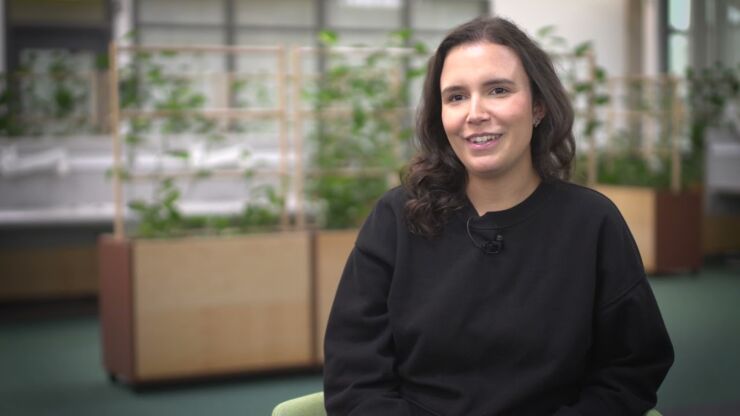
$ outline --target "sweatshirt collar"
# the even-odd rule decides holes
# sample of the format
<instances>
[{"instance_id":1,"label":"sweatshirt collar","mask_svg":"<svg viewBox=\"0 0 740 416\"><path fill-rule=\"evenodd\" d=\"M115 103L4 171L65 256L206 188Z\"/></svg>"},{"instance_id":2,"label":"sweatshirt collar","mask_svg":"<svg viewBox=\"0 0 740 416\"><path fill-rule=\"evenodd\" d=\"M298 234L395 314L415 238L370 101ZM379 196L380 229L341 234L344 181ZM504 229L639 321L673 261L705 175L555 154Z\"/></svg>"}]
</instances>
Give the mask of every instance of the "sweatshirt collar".
<instances>
[{"instance_id":1,"label":"sweatshirt collar","mask_svg":"<svg viewBox=\"0 0 740 416\"><path fill-rule=\"evenodd\" d=\"M505 210L488 212L480 217L470 201L466 198L465 206L459 212L462 220L466 222L470 219L470 227L478 229L499 229L513 226L518 223L524 221L540 209L545 203L555 186L555 182L543 180L534 191L523 201L513 207Z\"/></svg>"}]
</instances>

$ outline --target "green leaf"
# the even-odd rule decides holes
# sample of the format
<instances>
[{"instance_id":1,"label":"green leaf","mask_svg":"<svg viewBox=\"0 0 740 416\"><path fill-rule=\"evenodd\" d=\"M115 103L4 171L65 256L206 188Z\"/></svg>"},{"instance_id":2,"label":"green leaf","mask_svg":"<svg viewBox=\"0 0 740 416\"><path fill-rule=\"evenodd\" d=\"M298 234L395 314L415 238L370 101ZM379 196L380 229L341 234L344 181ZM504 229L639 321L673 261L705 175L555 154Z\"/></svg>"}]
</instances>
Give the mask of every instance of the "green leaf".
<instances>
[{"instance_id":1,"label":"green leaf","mask_svg":"<svg viewBox=\"0 0 740 416\"><path fill-rule=\"evenodd\" d=\"M407 78L411 79L420 77L425 75L426 73L426 69L424 68L410 68L407 72Z\"/></svg>"},{"instance_id":2,"label":"green leaf","mask_svg":"<svg viewBox=\"0 0 740 416\"><path fill-rule=\"evenodd\" d=\"M319 32L318 37L320 43L326 46L333 46L337 44L338 40L338 36L337 32L330 30L326 29Z\"/></svg>"},{"instance_id":3,"label":"green leaf","mask_svg":"<svg viewBox=\"0 0 740 416\"><path fill-rule=\"evenodd\" d=\"M186 150L181 150L175 149L177 150L170 150L165 153L169 155L183 160L188 160L190 157L190 153Z\"/></svg>"},{"instance_id":4,"label":"green leaf","mask_svg":"<svg viewBox=\"0 0 740 416\"><path fill-rule=\"evenodd\" d=\"M555 26L553 25L547 25L538 29L536 33L536 37L540 38L544 38L549 36L550 35L555 32Z\"/></svg>"},{"instance_id":5,"label":"green leaf","mask_svg":"<svg viewBox=\"0 0 740 416\"><path fill-rule=\"evenodd\" d=\"M107 54L103 53L100 53L95 55L95 68L100 71L108 70L109 66L109 58Z\"/></svg>"},{"instance_id":6,"label":"green leaf","mask_svg":"<svg viewBox=\"0 0 740 416\"><path fill-rule=\"evenodd\" d=\"M133 41L135 36L136 36L136 31L132 29L122 35L122 39L124 40Z\"/></svg>"},{"instance_id":7,"label":"green leaf","mask_svg":"<svg viewBox=\"0 0 740 416\"><path fill-rule=\"evenodd\" d=\"M413 48L415 53L419 55L427 55L429 51L427 45L420 41L414 43Z\"/></svg>"},{"instance_id":8,"label":"green leaf","mask_svg":"<svg viewBox=\"0 0 740 416\"><path fill-rule=\"evenodd\" d=\"M152 55L151 54L150 52L142 52L140 51L135 54L134 59L140 61L146 61L150 60Z\"/></svg>"},{"instance_id":9,"label":"green leaf","mask_svg":"<svg viewBox=\"0 0 740 416\"><path fill-rule=\"evenodd\" d=\"M597 66L594 71L594 76L597 81L601 83L605 82L607 77L607 73L605 69L603 67L599 67Z\"/></svg>"},{"instance_id":10,"label":"green leaf","mask_svg":"<svg viewBox=\"0 0 740 416\"><path fill-rule=\"evenodd\" d=\"M574 89L576 93L581 93L590 91L593 89L593 85L589 82L588 81L584 81L582 82L578 82L573 85Z\"/></svg>"},{"instance_id":11,"label":"green leaf","mask_svg":"<svg viewBox=\"0 0 740 416\"><path fill-rule=\"evenodd\" d=\"M206 178L211 177L213 172L211 170L205 169L201 169L196 172L195 177L199 179L203 179Z\"/></svg>"},{"instance_id":12,"label":"green leaf","mask_svg":"<svg viewBox=\"0 0 740 416\"><path fill-rule=\"evenodd\" d=\"M568 43L566 39L564 37L560 36L552 36L551 38L550 36L550 41L553 46L558 46L562 47L567 45Z\"/></svg>"},{"instance_id":13,"label":"green leaf","mask_svg":"<svg viewBox=\"0 0 740 416\"><path fill-rule=\"evenodd\" d=\"M605 94L598 94L594 99L594 103L597 105L604 105L610 102L610 96Z\"/></svg>"},{"instance_id":14,"label":"green leaf","mask_svg":"<svg viewBox=\"0 0 740 416\"><path fill-rule=\"evenodd\" d=\"M166 194L163 200L163 205L168 207L172 207L179 198L180 194L179 190L174 189L170 189Z\"/></svg>"},{"instance_id":15,"label":"green leaf","mask_svg":"<svg viewBox=\"0 0 740 416\"><path fill-rule=\"evenodd\" d=\"M590 41L586 41L578 45L574 48L574 53L576 57L582 57L586 55L592 49L592 45Z\"/></svg>"},{"instance_id":16,"label":"green leaf","mask_svg":"<svg viewBox=\"0 0 740 416\"><path fill-rule=\"evenodd\" d=\"M587 122L585 127L584 130L584 136L589 137L593 135L598 127L602 124L600 121L593 119Z\"/></svg>"},{"instance_id":17,"label":"green leaf","mask_svg":"<svg viewBox=\"0 0 740 416\"><path fill-rule=\"evenodd\" d=\"M203 106L206 101L206 97L202 94L198 93L193 95L189 98L188 102L188 106L192 108L199 108Z\"/></svg>"},{"instance_id":18,"label":"green leaf","mask_svg":"<svg viewBox=\"0 0 740 416\"><path fill-rule=\"evenodd\" d=\"M149 207L144 201L140 200L133 200L128 203L129 208L130 208L135 211L142 212L146 211L150 208Z\"/></svg>"},{"instance_id":19,"label":"green leaf","mask_svg":"<svg viewBox=\"0 0 740 416\"><path fill-rule=\"evenodd\" d=\"M143 142L143 137L140 135L132 133L128 133L125 137L125 143L128 145L134 146L139 144Z\"/></svg>"},{"instance_id":20,"label":"green leaf","mask_svg":"<svg viewBox=\"0 0 740 416\"><path fill-rule=\"evenodd\" d=\"M404 29L403 29L391 32L390 35L393 38L401 42L402 43L410 39L413 33L411 29L407 28L406 28Z\"/></svg>"},{"instance_id":21,"label":"green leaf","mask_svg":"<svg viewBox=\"0 0 740 416\"><path fill-rule=\"evenodd\" d=\"M207 136L207 140L212 143L219 143L225 141L226 139L225 135L217 133L212 133Z\"/></svg>"},{"instance_id":22,"label":"green leaf","mask_svg":"<svg viewBox=\"0 0 740 416\"><path fill-rule=\"evenodd\" d=\"M114 169L116 168L111 168L106 170L105 175L107 179L111 179L117 174L120 179L123 180L128 180L130 179L130 175L129 171L124 168Z\"/></svg>"}]
</instances>

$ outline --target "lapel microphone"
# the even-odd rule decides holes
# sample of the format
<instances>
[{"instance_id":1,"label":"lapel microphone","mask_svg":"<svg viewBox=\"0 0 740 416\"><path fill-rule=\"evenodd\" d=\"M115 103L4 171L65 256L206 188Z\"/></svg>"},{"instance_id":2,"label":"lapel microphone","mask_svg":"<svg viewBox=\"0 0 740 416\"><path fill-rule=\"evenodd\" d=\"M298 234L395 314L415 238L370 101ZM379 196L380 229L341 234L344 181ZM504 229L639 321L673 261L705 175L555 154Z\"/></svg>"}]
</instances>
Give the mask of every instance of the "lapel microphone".
<instances>
[{"instance_id":1,"label":"lapel microphone","mask_svg":"<svg viewBox=\"0 0 740 416\"><path fill-rule=\"evenodd\" d=\"M469 238L473 245L487 254L499 254L503 250L504 246L503 240L504 240L503 235L497 233L493 240L487 239L483 239L482 242L477 241L473 236L470 229L470 222L473 217L469 217L466 223L466 230Z\"/></svg>"}]
</instances>

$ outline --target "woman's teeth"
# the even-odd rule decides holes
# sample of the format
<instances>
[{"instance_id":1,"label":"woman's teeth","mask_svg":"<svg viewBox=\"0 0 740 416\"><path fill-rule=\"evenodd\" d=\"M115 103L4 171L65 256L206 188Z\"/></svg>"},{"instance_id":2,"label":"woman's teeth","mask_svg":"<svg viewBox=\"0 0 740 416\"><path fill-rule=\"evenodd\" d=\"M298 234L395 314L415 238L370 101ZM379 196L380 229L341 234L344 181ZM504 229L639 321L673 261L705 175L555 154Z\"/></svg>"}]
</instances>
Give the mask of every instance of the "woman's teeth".
<instances>
[{"instance_id":1,"label":"woman's teeth","mask_svg":"<svg viewBox=\"0 0 740 416\"><path fill-rule=\"evenodd\" d=\"M470 141L475 144L480 144L489 142L496 139L500 137L500 135L488 135L484 136L480 136L472 138Z\"/></svg>"}]
</instances>

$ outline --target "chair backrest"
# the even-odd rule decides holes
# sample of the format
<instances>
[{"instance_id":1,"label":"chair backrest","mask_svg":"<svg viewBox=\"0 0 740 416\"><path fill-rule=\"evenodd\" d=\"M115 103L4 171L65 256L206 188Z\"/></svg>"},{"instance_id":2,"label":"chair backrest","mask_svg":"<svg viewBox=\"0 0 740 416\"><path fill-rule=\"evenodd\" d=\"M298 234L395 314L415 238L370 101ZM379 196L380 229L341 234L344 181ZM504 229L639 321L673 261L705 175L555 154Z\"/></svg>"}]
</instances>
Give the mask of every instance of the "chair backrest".
<instances>
[{"instance_id":1,"label":"chair backrest","mask_svg":"<svg viewBox=\"0 0 740 416\"><path fill-rule=\"evenodd\" d=\"M324 396L323 392L318 392L286 401L279 404L275 407L272 413L272 416L326 416L326 413L324 405Z\"/></svg>"},{"instance_id":2,"label":"chair backrest","mask_svg":"<svg viewBox=\"0 0 740 416\"><path fill-rule=\"evenodd\" d=\"M272 416L326 416L326 413L324 405L324 397L323 392L318 392L286 401L279 404L275 407L272 413ZM647 412L644 416L663 416L656 410L654 409Z\"/></svg>"}]
</instances>

